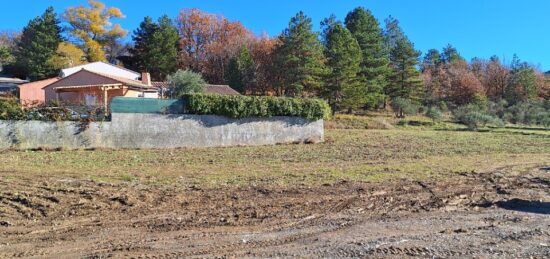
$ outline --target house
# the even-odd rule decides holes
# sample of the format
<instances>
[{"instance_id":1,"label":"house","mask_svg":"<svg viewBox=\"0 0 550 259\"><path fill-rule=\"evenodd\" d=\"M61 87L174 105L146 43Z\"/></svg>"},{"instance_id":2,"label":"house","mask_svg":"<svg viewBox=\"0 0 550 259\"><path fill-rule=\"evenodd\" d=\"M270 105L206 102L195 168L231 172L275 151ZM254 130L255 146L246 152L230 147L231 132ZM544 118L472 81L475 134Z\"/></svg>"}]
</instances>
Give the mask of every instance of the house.
<instances>
[{"instance_id":1,"label":"house","mask_svg":"<svg viewBox=\"0 0 550 259\"><path fill-rule=\"evenodd\" d=\"M28 82L27 80L23 80L16 78L10 77L6 75L0 75L0 95L14 95L17 91L18 85L20 85Z\"/></svg>"},{"instance_id":2,"label":"house","mask_svg":"<svg viewBox=\"0 0 550 259\"><path fill-rule=\"evenodd\" d=\"M141 77L141 74L137 72L128 69L103 62L95 62L68 68L62 69L59 76L63 78L71 75L83 69L94 72L102 74L108 74L120 78L124 78L139 81Z\"/></svg>"},{"instance_id":3,"label":"house","mask_svg":"<svg viewBox=\"0 0 550 259\"><path fill-rule=\"evenodd\" d=\"M133 71L103 62L96 62L64 69L60 72L60 77L24 84L19 86L20 102L27 107L39 104L47 104L56 101L68 104L75 105L102 106L106 108L111 99L115 96L142 97L147 98L158 98L158 89L152 86L150 80L150 75L146 73L141 74Z\"/></svg>"},{"instance_id":4,"label":"house","mask_svg":"<svg viewBox=\"0 0 550 259\"><path fill-rule=\"evenodd\" d=\"M31 107L44 104L45 102L45 92L43 89L47 86L59 80L59 77L52 78L23 84L18 86L19 93L19 97L21 104L25 107Z\"/></svg>"},{"instance_id":5,"label":"house","mask_svg":"<svg viewBox=\"0 0 550 259\"><path fill-rule=\"evenodd\" d=\"M107 107L113 97L118 96L133 97L158 98L158 88L151 86L148 73L143 74L144 82L123 77L115 76L111 74L105 74L92 71L83 68L79 71L71 74L43 88L45 96L45 102L59 101L60 102L73 105L100 106Z\"/></svg>"},{"instance_id":6,"label":"house","mask_svg":"<svg viewBox=\"0 0 550 259\"><path fill-rule=\"evenodd\" d=\"M40 104L47 104L55 101L71 105L101 106L107 109L112 98L116 96L151 98L157 98L170 97L166 95L168 87L168 82L152 82L149 73L139 73L107 63L101 62L96 62L65 69L61 71L59 77L44 80L20 85L19 90L20 100L22 104L28 107ZM239 95L239 93L227 85L207 85L205 91L207 93L229 95Z\"/></svg>"}]
</instances>

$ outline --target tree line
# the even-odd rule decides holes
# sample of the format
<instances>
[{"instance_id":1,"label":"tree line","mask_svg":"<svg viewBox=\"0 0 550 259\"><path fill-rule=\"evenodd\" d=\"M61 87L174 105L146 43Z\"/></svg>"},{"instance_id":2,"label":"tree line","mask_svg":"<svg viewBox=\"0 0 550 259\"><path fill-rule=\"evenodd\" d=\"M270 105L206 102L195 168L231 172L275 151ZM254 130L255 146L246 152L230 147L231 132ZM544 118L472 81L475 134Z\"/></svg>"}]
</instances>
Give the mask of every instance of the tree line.
<instances>
[{"instance_id":1,"label":"tree line","mask_svg":"<svg viewBox=\"0 0 550 259\"><path fill-rule=\"evenodd\" d=\"M313 20L301 11L291 18L286 29L278 36L255 35L241 23L196 9L183 9L174 20L165 15L156 20L146 16L133 32L131 43L123 43L128 31L112 21L125 17L120 9L106 6L101 2L90 0L88 6L69 7L59 16L50 7L44 14L31 20L20 34L1 34L0 39L0 63L14 74L36 80L56 75L59 69L94 61L107 61L138 71L149 71L154 80L164 80L179 69L199 72L208 83L229 85L241 93L251 95L305 96L322 98L328 101L334 111L351 111L359 109L385 109L390 103L398 116L403 116L409 105L456 107L490 100L495 102L504 100L511 104L548 98L550 91L544 75L538 69L514 56L512 62L506 64L498 58L465 60L453 46L449 45L440 50L433 49L422 55L406 35L396 18L390 16L381 23L369 10L359 7L352 10L341 21L333 15L321 20L321 32L313 31Z\"/></svg>"}]
</instances>

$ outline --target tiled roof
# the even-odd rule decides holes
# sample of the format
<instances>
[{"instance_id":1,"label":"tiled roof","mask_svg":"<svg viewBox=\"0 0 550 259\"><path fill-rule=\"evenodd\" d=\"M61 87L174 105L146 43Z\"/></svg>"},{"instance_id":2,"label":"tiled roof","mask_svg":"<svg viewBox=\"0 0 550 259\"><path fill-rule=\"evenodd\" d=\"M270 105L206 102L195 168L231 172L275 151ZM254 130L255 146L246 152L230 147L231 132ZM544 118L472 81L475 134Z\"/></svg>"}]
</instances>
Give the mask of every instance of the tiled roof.
<instances>
[{"instance_id":1,"label":"tiled roof","mask_svg":"<svg viewBox=\"0 0 550 259\"><path fill-rule=\"evenodd\" d=\"M53 77L55 78L52 78L36 81L19 85L18 87L21 88L36 88L41 89L59 80L61 78L57 77Z\"/></svg>"},{"instance_id":2,"label":"tiled roof","mask_svg":"<svg viewBox=\"0 0 550 259\"><path fill-rule=\"evenodd\" d=\"M205 87L205 93L211 94L232 95L240 95L240 93L235 90L228 85L217 85L207 84ZM161 88L168 88L169 86L168 82L164 82L156 81L152 82L151 83L153 87Z\"/></svg>"},{"instance_id":3,"label":"tiled roof","mask_svg":"<svg viewBox=\"0 0 550 259\"><path fill-rule=\"evenodd\" d=\"M240 95L240 93L235 90L228 85L207 85L205 89L205 93L215 94L230 95Z\"/></svg>"},{"instance_id":4,"label":"tiled roof","mask_svg":"<svg viewBox=\"0 0 550 259\"><path fill-rule=\"evenodd\" d=\"M80 71L63 78L54 83L50 84L53 87L71 87L96 86L116 84L121 84L125 85L129 87L138 88L141 90L152 90L156 92L157 88L144 84L140 81L115 76L82 69Z\"/></svg>"},{"instance_id":5,"label":"tiled roof","mask_svg":"<svg viewBox=\"0 0 550 259\"><path fill-rule=\"evenodd\" d=\"M20 84L29 82L27 80L23 80L18 78L4 77L0 77L0 83L7 83Z\"/></svg>"},{"instance_id":6,"label":"tiled roof","mask_svg":"<svg viewBox=\"0 0 550 259\"><path fill-rule=\"evenodd\" d=\"M164 81L152 81L151 83L153 87L162 88L160 87L164 88L168 88L169 86L168 82Z\"/></svg>"}]
</instances>

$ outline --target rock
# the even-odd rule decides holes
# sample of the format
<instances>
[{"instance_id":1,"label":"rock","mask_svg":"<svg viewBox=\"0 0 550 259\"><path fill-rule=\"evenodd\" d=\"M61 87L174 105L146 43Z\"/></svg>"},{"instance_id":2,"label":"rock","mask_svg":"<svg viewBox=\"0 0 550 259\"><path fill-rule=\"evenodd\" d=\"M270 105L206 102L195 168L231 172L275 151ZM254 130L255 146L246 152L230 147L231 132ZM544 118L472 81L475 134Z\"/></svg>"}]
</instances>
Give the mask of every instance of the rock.
<instances>
[{"instance_id":1,"label":"rock","mask_svg":"<svg viewBox=\"0 0 550 259\"><path fill-rule=\"evenodd\" d=\"M7 221L0 221L0 226L4 226L5 227L13 225L9 222Z\"/></svg>"}]
</instances>

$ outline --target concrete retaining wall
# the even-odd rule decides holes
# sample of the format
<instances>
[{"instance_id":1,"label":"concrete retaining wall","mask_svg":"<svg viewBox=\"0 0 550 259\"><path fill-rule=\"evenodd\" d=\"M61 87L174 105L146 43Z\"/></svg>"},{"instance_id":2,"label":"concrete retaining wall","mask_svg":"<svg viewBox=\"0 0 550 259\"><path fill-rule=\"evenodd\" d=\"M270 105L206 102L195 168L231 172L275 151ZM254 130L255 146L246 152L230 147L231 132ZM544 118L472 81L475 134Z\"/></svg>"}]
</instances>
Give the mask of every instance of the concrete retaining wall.
<instances>
[{"instance_id":1,"label":"concrete retaining wall","mask_svg":"<svg viewBox=\"0 0 550 259\"><path fill-rule=\"evenodd\" d=\"M236 120L220 116L206 115L173 115L122 113L114 113L111 122L95 122L85 125L75 122L9 121L0 121L0 149L12 148L21 149L36 149L41 148L54 149L58 148L69 149L102 148L164 148L229 146L240 145L264 145L281 143L320 142L324 140L323 120L312 122L302 118L294 117L250 118Z\"/></svg>"}]
</instances>

